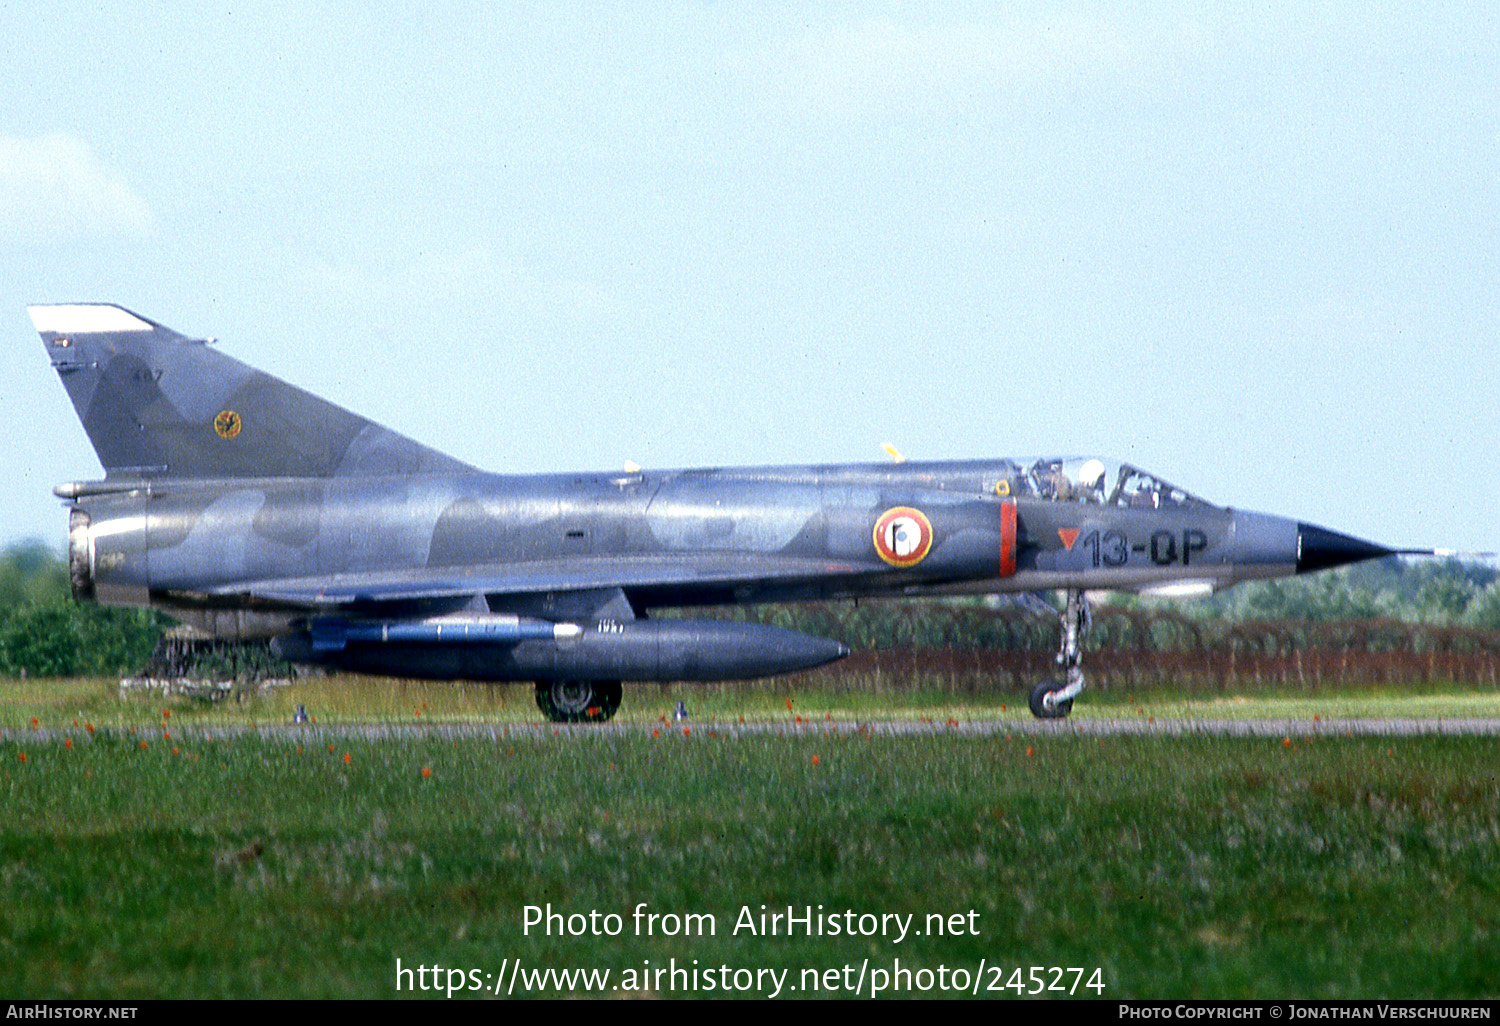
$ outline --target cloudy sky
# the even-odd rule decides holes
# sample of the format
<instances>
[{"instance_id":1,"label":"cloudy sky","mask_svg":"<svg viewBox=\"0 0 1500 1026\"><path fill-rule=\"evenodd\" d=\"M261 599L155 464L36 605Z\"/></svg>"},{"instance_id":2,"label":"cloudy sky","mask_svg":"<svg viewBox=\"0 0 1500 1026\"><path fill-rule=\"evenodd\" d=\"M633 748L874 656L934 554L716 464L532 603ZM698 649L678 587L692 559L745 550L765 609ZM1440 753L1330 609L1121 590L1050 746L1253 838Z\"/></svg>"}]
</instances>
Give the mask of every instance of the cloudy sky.
<instances>
[{"instance_id":1,"label":"cloudy sky","mask_svg":"<svg viewBox=\"0 0 1500 1026\"><path fill-rule=\"evenodd\" d=\"M1292 515L1394 544L1500 549L1500 338L1500 23L1484 6L1132 5L327 4L9 5L0 12L0 476L0 539L39 536L61 545L66 523L50 486L101 472L24 312L28 302L114 301L496 472L876 459L887 440L914 459L1094 452L1139 463L1216 502Z\"/></svg>"}]
</instances>

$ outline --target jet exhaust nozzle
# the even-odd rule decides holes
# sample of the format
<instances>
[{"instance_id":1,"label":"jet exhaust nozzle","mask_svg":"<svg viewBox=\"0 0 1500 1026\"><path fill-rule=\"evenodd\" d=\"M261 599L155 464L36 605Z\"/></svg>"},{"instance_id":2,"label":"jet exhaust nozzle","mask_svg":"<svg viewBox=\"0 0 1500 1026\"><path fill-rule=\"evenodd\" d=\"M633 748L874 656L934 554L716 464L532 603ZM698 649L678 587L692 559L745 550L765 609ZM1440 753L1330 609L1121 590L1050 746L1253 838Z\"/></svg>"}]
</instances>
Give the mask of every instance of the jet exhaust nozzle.
<instances>
[{"instance_id":1,"label":"jet exhaust nozzle","mask_svg":"<svg viewBox=\"0 0 1500 1026\"><path fill-rule=\"evenodd\" d=\"M91 536L91 519L87 512L78 508L72 508L69 514L68 548L70 591L75 602L93 602L96 596L94 570L94 548Z\"/></svg>"}]
</instances>

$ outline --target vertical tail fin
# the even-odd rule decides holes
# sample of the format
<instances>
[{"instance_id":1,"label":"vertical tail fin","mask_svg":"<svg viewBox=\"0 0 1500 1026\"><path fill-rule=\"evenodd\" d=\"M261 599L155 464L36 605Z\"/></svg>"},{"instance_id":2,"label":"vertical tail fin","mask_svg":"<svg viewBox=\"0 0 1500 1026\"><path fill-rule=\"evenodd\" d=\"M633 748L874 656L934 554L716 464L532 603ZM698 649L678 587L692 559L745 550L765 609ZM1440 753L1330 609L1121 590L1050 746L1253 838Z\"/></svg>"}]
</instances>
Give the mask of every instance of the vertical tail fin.
<instances>
[{"instance_id":1,"label":"vertical tail fin","mask_svg":"<svg viewBox=\"0 0 1500 1026\"><path fill-rule=\"evenodd\" d=\"M225 355L118 306L106 304L31 306L28 310L104 468L110 477L218 478L294 476L331 477L465 471L471 467Z\"/></svg>"}]
</instances>

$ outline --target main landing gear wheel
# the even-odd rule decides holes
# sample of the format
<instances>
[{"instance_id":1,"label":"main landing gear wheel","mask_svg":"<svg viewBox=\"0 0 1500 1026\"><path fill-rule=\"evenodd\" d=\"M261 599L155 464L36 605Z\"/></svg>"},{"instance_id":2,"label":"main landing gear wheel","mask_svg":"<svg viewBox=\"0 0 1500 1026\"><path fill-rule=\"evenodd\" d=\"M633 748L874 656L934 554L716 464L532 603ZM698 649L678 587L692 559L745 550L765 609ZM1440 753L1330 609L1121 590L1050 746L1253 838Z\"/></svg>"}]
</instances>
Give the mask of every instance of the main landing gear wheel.
<instances>
[{"instance_id":1,"label":"main landing gear wheel","mask_svg":"<svg viewBox=\"0 0 1500 1026\"><path fill-rule=\"evenodd\" d=\"M537 706L550 721L565 723L602 723L608 721L618 709L622 698L621 682L577 681L536 682L535 695Z\"/></svg>"},{"instance_id":2,"label":"main landing gear wheel","mask_svg":"<svg viewBox=\"0 0 1500 1026\"><path fill-rule=\"evenodd\" d=\"M1035 685L1030 693L1029 700L1030 709L1034 716L1041 719L1059 719L1068 715L1073 705L1072 699L1057 701L1052 697L1055 693L1063 690L1065 686L1061 681L1047 680Z\"/></svg>"},{"instance_id":3,"label":"main landing gear wheel","mask_svg":"<svg viewBox=\"0 0 1500 1026\"><path fill-rule=\"evenodd\" d=\"M1091 613L1082 589L1069 589L1066 594L1066 605L1061 615L1061 642L1055 661L1065 677L1065 681L1046 680L1036 685L1030 692L1029 705L1034 716L1041 719L1062 719L1071 711L1073 700L1084 688L1084 676L1081 667L1081 640L1091 624Z\"/></svg>"}]
</instances>

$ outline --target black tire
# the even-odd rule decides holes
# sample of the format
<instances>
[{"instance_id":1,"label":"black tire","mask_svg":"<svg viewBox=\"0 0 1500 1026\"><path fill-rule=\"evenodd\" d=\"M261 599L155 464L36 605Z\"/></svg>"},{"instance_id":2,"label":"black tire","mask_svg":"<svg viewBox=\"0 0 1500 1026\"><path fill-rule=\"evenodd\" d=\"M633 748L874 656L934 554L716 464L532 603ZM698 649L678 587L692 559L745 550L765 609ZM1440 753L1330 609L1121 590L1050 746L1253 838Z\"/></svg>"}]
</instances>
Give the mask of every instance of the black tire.
<instances>
[{"instance_id":1,"label":"black tire","mask_svg":"<svg viewBox=\"0 0 1500 1026\"><path fill-rule=\"evenodd\" d=\"M568 681L536 682L535 695L537 706L550 721L565 723L602 723L608 721L618 709L622 698L621 682Z\"/></svg>"},{"instance_id":2,"label":"black tire","mask_svg":"<svg viewBox=\"0 0 1500 1026\"><path fill-rule=\"evenodd\" d=\"M1031 690L1029 698L1030 709L1034 716L1041 719L1060 719L1068 716L1073 704L1072 699L1059 702L1049 708L1043 701L1047 695L1063 689L1064 683L1045 679Z\"/></svg>"}]
</instances>

